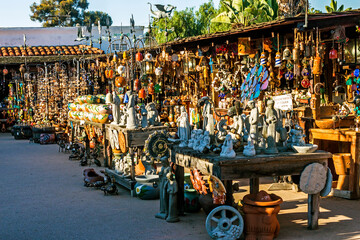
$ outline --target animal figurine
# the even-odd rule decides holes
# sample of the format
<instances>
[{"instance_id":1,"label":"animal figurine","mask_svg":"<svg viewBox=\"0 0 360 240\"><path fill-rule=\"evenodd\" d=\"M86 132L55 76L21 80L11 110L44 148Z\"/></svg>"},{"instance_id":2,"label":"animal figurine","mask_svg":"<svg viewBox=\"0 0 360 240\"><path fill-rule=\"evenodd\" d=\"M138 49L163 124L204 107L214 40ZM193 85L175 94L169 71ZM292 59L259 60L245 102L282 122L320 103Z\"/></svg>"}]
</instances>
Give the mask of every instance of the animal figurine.
<instances>
[{"instance_id":1,"label":"animal figurine","mask_svg":"<svg viewBox=\"0 0 360 240\"><path fill-rule=\"evenodd\" d=\"M104 195L109 195L107 194L114 195L118 195L118 191L117 188L115 184L115 179L113 178L111 178L111 183L105 186L102 186L101 189L104 193Z\"/></svg>"}]
</instances>

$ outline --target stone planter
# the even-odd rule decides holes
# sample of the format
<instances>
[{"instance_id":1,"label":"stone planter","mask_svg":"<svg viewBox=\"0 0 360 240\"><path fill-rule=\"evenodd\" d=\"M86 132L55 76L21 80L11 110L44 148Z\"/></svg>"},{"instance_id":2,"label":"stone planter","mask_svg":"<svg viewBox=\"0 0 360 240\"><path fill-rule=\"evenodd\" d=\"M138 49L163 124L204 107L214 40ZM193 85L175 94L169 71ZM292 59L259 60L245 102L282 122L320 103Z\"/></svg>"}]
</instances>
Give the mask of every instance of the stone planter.
<instances>
[{"instance_id":1,"label":"stone planter","mask_svg":"<svg viewBox=\"0 0 360 240\"><path fill-rule=\"evenodd\" d=\"M277 219L277 215L280 211L280 207L279 205L283 202L282 198L273 194L268 195L265 191L261 191L257 194L249 194L245 196L243 200L244 204L243 209L245 216L244 220L245 222L245 230L246 240L257 240L255 239L269 240L274 238L278 235L280 228L279 223Z\"/></svg>"},{"instance_id":2,"label":"stone planter","mask_svg":"<svg viewBox=\"0 0 360 240\"><path fill-rule=\"evenodd\" d=\"M160 195L159 182L159 176L157 175L143 175L135 177L136 182L135 188L137 196L138 197L143 200L146 200L159 199Z\"/></svg>"}]
</instances>

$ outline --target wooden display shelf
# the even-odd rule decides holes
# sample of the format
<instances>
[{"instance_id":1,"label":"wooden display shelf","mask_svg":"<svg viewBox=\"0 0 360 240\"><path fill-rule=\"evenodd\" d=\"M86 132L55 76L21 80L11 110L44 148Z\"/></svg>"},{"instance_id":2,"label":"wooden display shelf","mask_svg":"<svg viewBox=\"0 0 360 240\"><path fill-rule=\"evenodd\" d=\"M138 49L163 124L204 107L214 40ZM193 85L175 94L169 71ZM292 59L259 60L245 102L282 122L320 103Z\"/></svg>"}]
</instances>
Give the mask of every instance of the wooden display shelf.
<instances>
[{"instance_id":1,"label":"wooden display shelf","mask_svg":"<svg viewBox=\"0 0 360 240\"><path fill-rule=\"evenodd\" d=\"M130 190L134 189L136 182L132 180L130 179L132 178L124 177L118 174L113 170L107 168L105 171L109 176L114 178L116 183Z\"/></svg>"},{"instance_id":2,"label":"wooden display shelf","mask_svg":"<svg viewBox=\"0 0 360 240\"><path fill-rule=\"evenodd\" d=\"M224 158L214 153L206 154L200 153L188 148L173 147L171 151L171 160L176 166L175 174L179 189L178 196L179 210L183 204L184 194L182 183L184 182L184 168L195 168L205 175L214 175L223 181L227 191L226 196L226 204L233 205L233 198L232 181L246 178L250 178L250 193L257 193L259 190L259 177L273 176L290 175L300 174L307 165L313 163L320 163L327 167L328 159L332 157L331 153L323 151L318 151L314 153L302 154L290 152L268 155L262 154L252 157L247 157L242 155L238 155L234 158ZM320 198L320 194L309 195L308 218L308 229L316 229L318 226L318 221L319 207L318 202Z\"/></svg>"},{"instance_id":3,"label":"wooden display shelf","mask_svg":"<svg viewBox=\"0 0 360 240\"><path fill-rule=\"evenodd\" d=\"M359 176L360 156L359 152L360 148L360 133L354 130L348 129L310 129L311 134L310 139L311 137L313 143L318 145L320 150L321 149L334 152L335 154L334 149L328 149L326 146L326 141L332 141L342 143L348 143L350 146L350 151L352 158L350 165L349 182L349 190L333 190L333 195L339 197L350 199L356 199L360 198L360 187L359 182L360 174ZM341 153L346 153L346 146L338 145L345 150Z\"/></svg>"}]
</instances>

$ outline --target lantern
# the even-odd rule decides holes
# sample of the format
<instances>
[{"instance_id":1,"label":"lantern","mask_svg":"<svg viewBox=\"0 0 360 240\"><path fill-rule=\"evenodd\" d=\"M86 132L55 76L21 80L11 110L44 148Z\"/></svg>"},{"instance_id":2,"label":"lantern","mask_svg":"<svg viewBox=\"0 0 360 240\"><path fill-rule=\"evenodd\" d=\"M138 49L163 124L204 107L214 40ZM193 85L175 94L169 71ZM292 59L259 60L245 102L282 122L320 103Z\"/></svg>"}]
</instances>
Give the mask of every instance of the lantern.
<instances>
[{"instance_id":1,"label":"lantern","mask_svg":"<svg viewBox=\"0 0 360 240\"><path fill-rule=\"evenodd\" d=\"M329 53L329 59L337 59L338 57L338 53L336 49L332 48Z\"/></svg>"},{"instance_id":2,"label":"lantern","mask_svg":"<svg viewBox=\"0 0 360 240\"><path fill-rule=\"evenodd\" d=\"M146 93L145 88L144 90L143 88L139 90L139 98L141 99L145 99L146 97Z\"/></svg>"},{"instance_id":3,"label":"lantern","mask_svg":"<svg viewBox=\"0 0 360 240\"><path fill-rule=\"evenodd\" d=\"M139 51L136 55L136 61L140 62L141 61L143 60L143 56Z\"/></svg>"},{"instance_id":4,"label":"lantern","mask_svg":"<svg viewBox=\"0 0 360 240\"><path fill-rule=\"evenodd\" d=\"M184 66L184 73L187 74L192 73L196 71L196 59L193 57L189 57L185 59Z\"/></svg>"},{"instance_id":5,"label":"lantern","mask_svg":"<svg viewBox=\"0 0 360 240\"><path fill-rule=\"evenodd\" d=\"M154 85L151 81L148 86L148 92L151 96L152 95L155 93Z\"/></svg>"},{"instance_id":6,"label":"lantern","mask_svg":"<svg viewBox=\"0 0 360 240\"><path fill-rule=\"evenodd\" d=\"M317 57L315 57L313 65L313 74L317 75L321 73L321 59L318 55Z\"/></svg>"},{"instance_id":7,"label":"lantern","mask_svg":"<svg viewBox=\"0 0 360 240\"><path fill-rule=\"evenodd\" d=\"M152 61L148 61L146 60L142 62L142 69L144 73L149 74L149 75L154 74L154 62Z\"/></svg>"}]
</instances>

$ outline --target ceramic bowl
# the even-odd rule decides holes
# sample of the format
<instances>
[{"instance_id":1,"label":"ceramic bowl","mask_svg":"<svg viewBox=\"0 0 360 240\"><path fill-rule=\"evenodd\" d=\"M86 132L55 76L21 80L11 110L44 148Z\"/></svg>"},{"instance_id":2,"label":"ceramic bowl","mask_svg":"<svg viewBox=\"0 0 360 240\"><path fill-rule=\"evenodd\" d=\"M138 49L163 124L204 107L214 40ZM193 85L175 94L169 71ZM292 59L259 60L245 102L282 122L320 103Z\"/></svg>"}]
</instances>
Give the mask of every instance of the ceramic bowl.
<instances>
[{"instance_id":1,"label":"ceramic bowl","mask_svg":"<svg viewBox=\"0 0 360 240\"><path fill-rule=\"evenodd\" d=\"M318 145L312 144L306 144L303 146L292 146L292 147L295 152L302 153L312 153L316 151L318 147Z\"/></svg>"}]
</instances>

